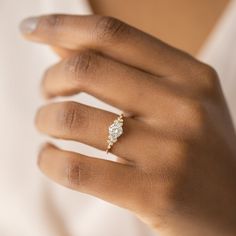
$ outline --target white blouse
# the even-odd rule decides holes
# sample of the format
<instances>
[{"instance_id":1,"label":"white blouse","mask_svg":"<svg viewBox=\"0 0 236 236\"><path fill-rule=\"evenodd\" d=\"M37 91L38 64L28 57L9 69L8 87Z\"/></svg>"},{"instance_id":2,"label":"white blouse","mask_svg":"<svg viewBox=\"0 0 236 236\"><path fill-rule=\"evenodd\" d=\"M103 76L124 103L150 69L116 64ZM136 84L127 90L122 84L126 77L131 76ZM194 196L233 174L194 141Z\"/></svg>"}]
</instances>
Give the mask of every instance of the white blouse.
<instances>
[{"instance_id":1,"label":"white blouse","mask_svg":"<svg viewBox=\"0 0 236 236\"><path fill-rule=\"evenodd\" d=\"M117 236L125 235L132 236L148 236L156 235L132 214L125 210L112 205L96 198L67 189L52 182L43 176L37 169L36 160L39 144L46 139L38 134L33 125L35 111L43 102L40 97L38 85L44 70L58 59L47 47L30 43L23 40L18 31L18 25L21 19L27 16L45 13L58 12L82 14L92 13L86 1L80 0L33 0L22 0L18 2L11 0L0 0L0 41L0 157L0 236L104 236L108 235ZM236 28L236 0L231 2L198 56L202 60L216 68L220 76L223 88L234 120L236 125ZM61 147L71 149L83 153L104 157L103 153L85 145L72 142L57 141ZM84 94L73 97L74 100L116 112L118 110Z\"/></svg>"}]
</instances>

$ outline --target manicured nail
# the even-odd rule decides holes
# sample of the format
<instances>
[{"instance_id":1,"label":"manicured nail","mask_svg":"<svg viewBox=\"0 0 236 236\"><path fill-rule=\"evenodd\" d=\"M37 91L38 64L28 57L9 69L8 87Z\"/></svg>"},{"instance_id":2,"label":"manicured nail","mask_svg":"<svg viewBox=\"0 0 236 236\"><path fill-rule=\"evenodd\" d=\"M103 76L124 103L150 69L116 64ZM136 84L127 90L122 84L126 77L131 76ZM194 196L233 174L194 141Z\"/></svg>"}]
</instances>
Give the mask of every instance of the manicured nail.
<instances>
[{"instance_id":1,"label":"manicured nail","mask_svg":"<svg viewBox=\"0 0 236 236\"><path fill-rule=\"evenodd\" d=\"M22 21L20 25L20 31L24 34L29 34L33 33L36 29L39 21L39 17L31 17L29 18L28 18Z\"/></svg>"}]
</instances>

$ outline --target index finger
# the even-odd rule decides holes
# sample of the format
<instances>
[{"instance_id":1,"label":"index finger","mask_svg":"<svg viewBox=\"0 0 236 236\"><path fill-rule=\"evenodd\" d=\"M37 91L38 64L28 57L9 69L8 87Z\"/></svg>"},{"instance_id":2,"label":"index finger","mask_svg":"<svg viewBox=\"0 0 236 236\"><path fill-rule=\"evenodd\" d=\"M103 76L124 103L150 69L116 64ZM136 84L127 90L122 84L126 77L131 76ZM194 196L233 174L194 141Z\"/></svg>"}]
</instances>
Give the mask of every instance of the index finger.
<instances>
[{"instance_id":1,"label":"index finger","mask_svg":"<svg viewBox=\"0 0 236 236\"><path fill-rule=\"evenodd\" d=\"M181 51L168 45L160 40L151 36L114 18L95 15L78 16L74 15L46 15L44 16L29 18L25 20L21 23L21 32L30 40L36 41L65 48L72 50L78 50L86 48L93 49L125 63L141 69L153 74L161 76L169 76L175 73L182 72L187 70L186 62L190 65L191 59L194 61L192 57Z\"/></svg>"}]
</instances>

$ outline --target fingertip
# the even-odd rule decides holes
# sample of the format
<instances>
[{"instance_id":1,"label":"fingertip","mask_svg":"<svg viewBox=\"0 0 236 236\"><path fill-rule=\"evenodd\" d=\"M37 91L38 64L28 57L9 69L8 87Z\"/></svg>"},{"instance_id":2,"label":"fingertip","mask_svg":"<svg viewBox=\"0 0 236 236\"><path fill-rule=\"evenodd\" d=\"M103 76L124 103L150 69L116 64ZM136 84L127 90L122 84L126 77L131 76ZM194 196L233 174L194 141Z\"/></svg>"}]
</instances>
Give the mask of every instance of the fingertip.
<instances>
[{"instance_id":1,"label":"fingertip","mask_svg":"<svg viewBox=\"0 0 236 236\"><path fill-rule=\"evenodd\" d=\"M21 21L20 25L19 26L20 31L23 35L27 35L31 34L37 29L40 17L30 17L28 18L27 18Z\"/></svg>"},{"instance_id":2,"label":"fingertip","mask_svg":"<svg viewBox=\"0 0 236 236\"><path fill-rule=\"evenodd\" d=\"M46 127L48 127L47 125L49 121L50 117L50 114L52 113L48 113L48 106L47 104L42 106L36 111L36 112L34 120L34 124L37 129L39 132L43 132L44 134L45 129L44 129L46 124Z\"/></svg>"},{"instance_id":3,"label":"fingertip","mask_svg":"<svg viewBox=\"0 0 236 236\"><path fill-rule=\"evenodd\" d=\"M51 94L46 91L42 84L41 84L40 88L40 92L42 99L46 101L46 102L54 98L55 96Z\"/></svg>"},{"instance_id":4,"label":"fingertip","mask_svg":"<svg viewBox=\"0 0 236 236\"><path fill-rule=\"evenodd\" d=\"M43 107L40 107L36 112L34 119L34 124L37 129L39 129L40 120L41 114L41 110L42 112Z\"/></svg>"},{"instance_id":5,"label":"fingertip","mask_svg":"<svg viewBox=\"0 0 236 236\"><path fill-rule=\"evenodd\" d=\"M41 161L44 154L46 150L53 149L59 149L57 146L51 143L45 143L40 146L37 160L37 164L40 168Z\"/></svg>"}]
</instances>

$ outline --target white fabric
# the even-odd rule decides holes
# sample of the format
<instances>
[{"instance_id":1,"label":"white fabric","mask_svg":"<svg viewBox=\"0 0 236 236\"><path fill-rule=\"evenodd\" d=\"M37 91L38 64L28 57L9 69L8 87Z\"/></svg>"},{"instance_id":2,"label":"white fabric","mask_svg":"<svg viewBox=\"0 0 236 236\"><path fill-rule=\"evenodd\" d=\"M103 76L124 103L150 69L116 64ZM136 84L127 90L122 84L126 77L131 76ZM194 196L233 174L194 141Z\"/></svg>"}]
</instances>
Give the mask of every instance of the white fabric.
<instances>
[{"instance_id":1,"label":"white fabric","mask_svg":"<svg viewBox=\"0 0 236 236\"><path fill-rule=\"evenodd\" d=\"M198 58L213 66L217 71L219 75L221 80L221 84L226 98L231 112L234 123L236 126L236 1L232 0L227 7L223 15L219 21L200 52Z\"/></svg>"},{"instance_id":2,"label":"white fabric","mask_svg":"<svg viewBox=\"0 0 236 236\"><path fill-rule=\"evenodd\" d=\"M56 61L56 57L44 46L29 43L24 41L19 34L17 26L22 18L31 15L54 12L77 13L90 13L90 9L86 1L66 0L22 0L18 2L11 0L0 0L0 7L0 41L0 155L0 236L7 236L85 236L104 236L109 235L118 236L122 235L137 236L150 236L155 234L129 212L87 195L72 191L53 183L40 174L36 165L36 158L39 145L43 140L34 129L33 122L35 111L42 102L38 91L38 87L42 73L47 67ZM235 99L236 93L236 49L235 45L236 39L236 1L232 1L219 23L215 31L209 39L199 56L203 60L214 66L218 71L222 80L222 85L235 121L236 117ZM60 142L60 146L68 148L92 155L103 156L101 152L76 143ZM75 100L113 111L117 110L87 95L83 94L74 98Z\"/></svg>"}]
</instances>

